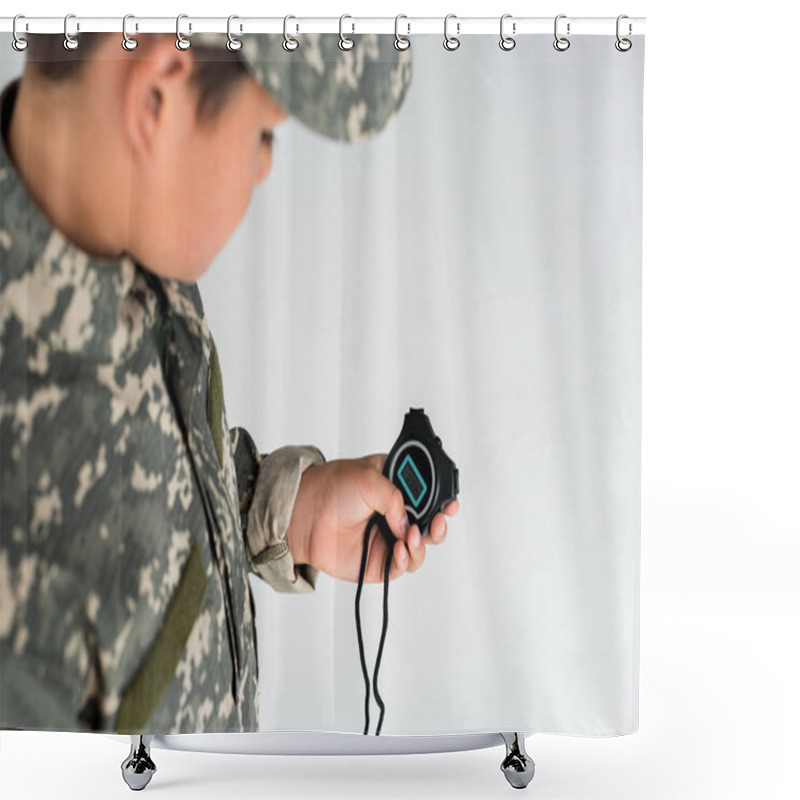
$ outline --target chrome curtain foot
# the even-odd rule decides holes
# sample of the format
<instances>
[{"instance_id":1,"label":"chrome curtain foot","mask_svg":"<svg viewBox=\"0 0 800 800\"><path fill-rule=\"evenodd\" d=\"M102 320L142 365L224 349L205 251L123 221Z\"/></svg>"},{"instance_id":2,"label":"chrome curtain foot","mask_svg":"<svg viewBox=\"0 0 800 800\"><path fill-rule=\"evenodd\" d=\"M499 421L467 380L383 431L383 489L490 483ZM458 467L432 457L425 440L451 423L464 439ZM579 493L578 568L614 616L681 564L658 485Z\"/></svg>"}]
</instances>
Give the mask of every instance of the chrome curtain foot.
<instances>
[{"instance_id":1,"label":"chrome curtain foot","mask_svg":"<svg viewBox=\"0 0 800 800\"><path fill-rule=\"evenodd\" d=\"M535 767L534 761L526 753L524 745L524 737L518 733L501 733L505 743L507 754L500 767L510 785L515 788L522 789L526 787L534 777Z\"/></svg>"},{"instance_id":2,"label":"chrome curtain foot","mask_svg":"<svg viewBox=\"0 0 800 800\"><path fill-rule=\"evenodd\" d=\"M129 787L133 790L142 790L147 786L156 770L156 766L150 756L150 744L154 735L131 735L131 749L128 757L123 761L121 766L123 778Z\"/></svg>"}]
</instances>

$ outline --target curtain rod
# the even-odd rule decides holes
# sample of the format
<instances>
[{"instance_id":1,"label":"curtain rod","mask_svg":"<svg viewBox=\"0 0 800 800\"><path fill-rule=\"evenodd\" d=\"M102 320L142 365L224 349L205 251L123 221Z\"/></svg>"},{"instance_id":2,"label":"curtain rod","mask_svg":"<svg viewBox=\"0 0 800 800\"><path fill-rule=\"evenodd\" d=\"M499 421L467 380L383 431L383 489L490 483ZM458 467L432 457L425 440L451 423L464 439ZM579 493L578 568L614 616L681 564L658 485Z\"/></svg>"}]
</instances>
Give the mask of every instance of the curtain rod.
<instances>
[{"instance_id":1,"label":"curtain rod","mask_svg":"<svg viewBox=\"0 0 800 800\"><path fill-rule=\"evenodd\" d=\"M340 33L340 24L345 34L372 33L395 34L396 17L358 17L346 15L346 19L340 22L340 18L292 16L287 28L291 34L306 33ZM564 33L569 23L569 34L616 35L617 17L571 17L560 14L559 31ZM448 28L450 35L460 35L499 33L500 18L496 17L450 17ZM122 17L87 17L69 14L68 31L73 36L81 32L122 32ZM506 17L504 29L511 36L539 33L553 34L555 17ZM237 17L230 30L237 35L252 33L284 33L284 17ZM176 32L177 17L141 17L129 16L126 27L127 34ZM445 17L409 17L402 14L398 23L400 35L427 34L443 34ZM183 36L190 36L192 32L213 32L228 33L228 17L198 17L181 15L180 29ZM17 23L17 33L65 33L65 17L47 17L21 16ZM623 36L643 34L646 17L627 17L622 22ZM14 17L0 17L0 32L13 32Z\"/></svg>"}]
</instances>

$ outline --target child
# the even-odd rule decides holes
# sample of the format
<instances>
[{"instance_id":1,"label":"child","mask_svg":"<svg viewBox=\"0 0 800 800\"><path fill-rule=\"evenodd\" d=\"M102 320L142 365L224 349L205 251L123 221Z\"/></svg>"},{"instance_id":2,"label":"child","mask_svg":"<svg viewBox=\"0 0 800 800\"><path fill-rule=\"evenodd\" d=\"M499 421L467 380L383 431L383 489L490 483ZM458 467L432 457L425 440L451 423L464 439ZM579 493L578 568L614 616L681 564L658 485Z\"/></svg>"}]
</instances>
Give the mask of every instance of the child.
<instances>
[{"instance_id":1,"label":"child","mask_svg":"<svg viewBox=\"0 0 800 800\"><path fill-rule=\"evenodd\" d=\"M121 48L119 34L80 34L77 51L65 51L60 35L31 35L24 75L4 88L0 102L0 477L0 727L55 730L103 729L126 733L258 731L257 669L254 615L248 569L282 592L313 592L319 569L339 579L357 581L364 526L374 510L383 513L396 536L390 578L419 569L427 546L407 520L401 493L381 473L386 453L328 462L315 446L287 446L262 455L245 429L227 427L219 362L196 283L241 221L254 188L271 170L273 131L291 114L322 135L351 142L380 130L398 111L410 80L410 53L395 51L392 37L360 36L353 52L338 49L338 36L303 35L298 53L284 51L282 35L246 35L240 52L227 51L225 34L198 34L188 50L177 49L173 35L146 34L131 53ZM365 582L381 582L387 545L374 528ZM456 501L432 521L430 543L441 543Z\"/></svg>"}]
</instances>

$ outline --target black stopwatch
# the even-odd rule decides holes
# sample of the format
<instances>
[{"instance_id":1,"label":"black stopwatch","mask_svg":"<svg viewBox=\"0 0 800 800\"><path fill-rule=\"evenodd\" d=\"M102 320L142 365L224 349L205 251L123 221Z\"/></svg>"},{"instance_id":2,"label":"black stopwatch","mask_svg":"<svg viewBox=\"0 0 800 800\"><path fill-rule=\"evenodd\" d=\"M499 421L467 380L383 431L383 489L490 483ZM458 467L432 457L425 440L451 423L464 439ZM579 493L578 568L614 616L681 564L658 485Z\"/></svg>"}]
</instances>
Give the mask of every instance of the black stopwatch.
<instances>
[{"instance_id":1,"label":"black stopwatch","mask_svg":"<svg viewBox=\"0 0 800 800\"><path fill-rule=\"evenodd\" d=\"M410 525L417 524L422 536L429 535L432 518L457 497L459 490L459 479L458 468L445 452L440 439L435 433L429 419L422 408L411 408L406 414L401 431L386 459L382 472L402 493ZM393 546L396 539L384 518L379 526L389 545Z\"/></svg>"},{"instance_id":2,"label":"black stopwatch","mask_svg":"<svg viewBox=\"0 0 800 800\"><path fill-rule=\"evenodd\" d=\"M458 469L442 448L440 439L434 432L429 419L422 408L411 408L406 414L401 432L384 462L382 474L401 490L410 525L417 524L423 537L429 535L432 518L457 497L459 490ZM373 677L375 696L381 712L375 735L380 735L385 708L383 701L378 691L377 678L386 634L388 618L388 591L390 567L396 538L382 513L374 512L367 523L364 533L361 564L355 602L355 611L361 667L365 683L365 736L369 729L369 680L361 632L359 604L369 551L369 533L375 521L389 547L384 564L384 622Z\"/></svg>"}]
</instances>

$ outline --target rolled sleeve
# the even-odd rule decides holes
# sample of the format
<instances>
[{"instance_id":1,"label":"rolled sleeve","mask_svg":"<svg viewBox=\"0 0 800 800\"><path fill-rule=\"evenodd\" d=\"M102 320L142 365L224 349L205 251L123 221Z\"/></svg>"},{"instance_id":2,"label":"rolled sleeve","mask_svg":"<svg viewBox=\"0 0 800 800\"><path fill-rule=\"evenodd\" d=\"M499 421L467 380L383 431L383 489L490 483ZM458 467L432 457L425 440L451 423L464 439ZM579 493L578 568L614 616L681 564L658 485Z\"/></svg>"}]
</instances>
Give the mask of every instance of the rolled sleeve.
<instances>
[{"instance_id":1,"label":"rolled sleeve","mask_svg":"<svg viewBox=\"0 0 800 800\"><path fill-rule=\"evenodd\" d=\"M286 537L303 471L311 465L325 463L325 458L321 451L313 445L288 445L261 457L250 500L245 528L246 549L251 569L277 591L288 593L311 592L315 590L318 570L310 564L295 565Z\"/></svg>"}]
</instances>

